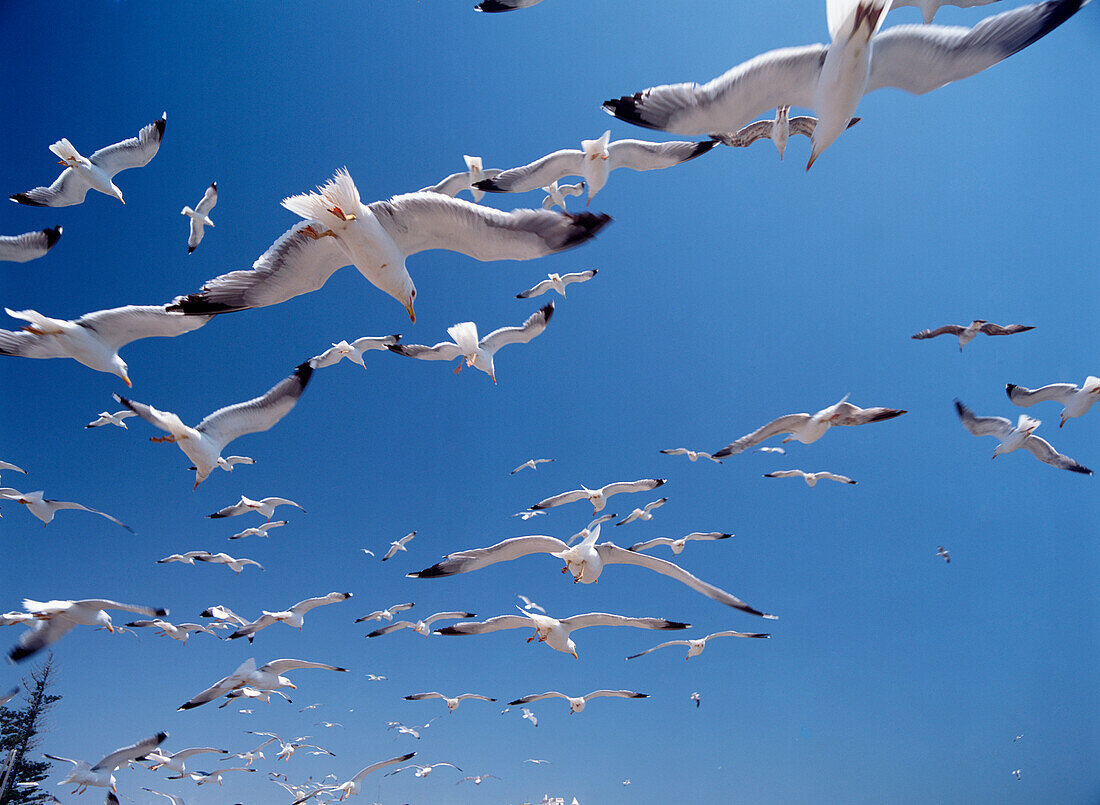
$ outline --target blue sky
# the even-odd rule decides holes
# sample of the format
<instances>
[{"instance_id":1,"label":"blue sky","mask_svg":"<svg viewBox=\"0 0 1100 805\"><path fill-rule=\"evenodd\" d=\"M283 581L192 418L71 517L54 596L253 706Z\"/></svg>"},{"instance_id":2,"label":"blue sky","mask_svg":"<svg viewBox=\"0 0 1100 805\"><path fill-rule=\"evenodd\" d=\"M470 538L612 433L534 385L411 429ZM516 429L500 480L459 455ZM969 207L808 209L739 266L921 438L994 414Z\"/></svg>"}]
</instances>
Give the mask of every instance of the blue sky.
<instances>
[{"instance_id":1,"label":"blue sky","mask_svg":"<svg viewBox=\"0 0 1100 805\"><path fill-rule=\"evenodd\" d=\"M81 429L125 389L117 378L65 361L3 360L0 456L31 471L2 483L101 508L134 526L134 536L95 516L63 511L46 530L25 512L4 506L3 611L30 599L103 597L170 608L179 622L218 602L250 616L337 589L355 598L311 613L302 634L277 624L248 644L74 631L57 646L60 702L42 749L87 760L165 728L171 749L202 745L252 749L251 729L314 737L338 756L270 761L212 791L139 770L120 774L120 791L144 803L142 785L183 794L190 804L284 801L265 772L347 778L369 763L415 749L423 762L452 761L465 771L368 779L362 797L437 803L538 801L546 791L591 802L1085 802L1100 795L1095 578L1096 480L1053 469L1020 452L989 461L995 441L968 436L951 409L957 396L981 414L1017 417L1003 384L1078 383L1096 373L1096 131L1099 19L1090 7L1048 37L987 72L918 98L886 89L863 100L861 121L804 173L808 142L793 140L782 163L770 144L723 149L668 171L615 173L590 207L616 218L591 244L541 261L482 263L442 250L412 256L418 322L348 267L317 292L274 307L224 316L182 338L139 341L124 350L137 398L194 422L217 407L258 395L335 340L402 332L409 343L436 343L453 322L473 319L482 331L520 322L546 300L513 299L548 273L599 268L595 281L571 288L542 337L497 355L497 379L380 353L317 372L297 408L274 429L231 445L258 463L214 475L195 492L180 450L148 442L152 427ZM462 168L462 154L482 155L487 167L510 167L597 136L661 138L605 116L601 101L661 83L708 79L762 51L826 38L823 3L548 2L512 14L476 15L464 1L148 5L136 3L6 3L0 7L0 45L10 57L0 99L10 121L0 132L0 178L7 194L50 182L57 174L47 145L65 135L84 153L129 136L167 110L167 135L152 163L118 177L127 205L98 194L64 210L0 206L4 235L62 223L65 236L45 259L2 267L4 306L69 318L118 304L163 302L223 272L246 267L298 219L278 204L348 167L366 201L418 189ZM780 619L760 622L638 568L610 567L597 585L572 585L550 557L535 557L444 580L404 579L445 553L536 532L567 538L591 519L580 503L524 523L507 516L558 491L644 477L668 478L654 521L605 530L618 544L697 530L735 532L733 540L690 546L678 562ZM691 621L690 636L725 629L772 631L771 641L717 641L688 663L673 649L623 661L666 636L635 629L593 629L578 633L579 660L524 641L526 632L427 640L407 632L366 641L354 618L398 601L416 601L412 615L457 607L487 617L512 611L521 592L559 616L599 610ZM850 393L852 403L908 409L898 420L835 432L779 456L748 452L716 465L657 454L678 445L712 451L784 413L819 410ZM249 658L301 657L350 667L351 674L298 671L293 703L174 712L178 705ZM599 700L572 717L563 701L536 703L539 727L476 701L447 716L442 703L400 700L422 690L483 693L503 700L555 688L575 695L606 686L650 693L648 701ZM268 540L225 541L258 518L203 519L241 496L287 496L307 507ZM1054 446L1092 468L1100 465L1096 412L1058 429L1056 405L1030 408ZM975 318L1037 325L1027 335L973 341L961 355L952 339L913 342L912 332ZM197 548L256 558L266 571L154 564L159 557ZM194 206L213 179L221 192L203 243L188 257L182 205ZM765 480L762 473L795 467L849 474L858 486ZM1016 1L983 9L942 9L938 23L970 25ZM364 555L415 529L408 553L384 565ZM419 741L385 731L386 720L418 724L440 715ZM503 209L542 203L534 193L485 199ZM534 455L558 461L509 477L510 469ZM490 772L503 779L455 787L460 776ZM621 515L656 495L611 500ZM888 25L919 21L910 7L891 14ZM25 670L4 670L2 688Z\"/></svg>"}]
</instances>

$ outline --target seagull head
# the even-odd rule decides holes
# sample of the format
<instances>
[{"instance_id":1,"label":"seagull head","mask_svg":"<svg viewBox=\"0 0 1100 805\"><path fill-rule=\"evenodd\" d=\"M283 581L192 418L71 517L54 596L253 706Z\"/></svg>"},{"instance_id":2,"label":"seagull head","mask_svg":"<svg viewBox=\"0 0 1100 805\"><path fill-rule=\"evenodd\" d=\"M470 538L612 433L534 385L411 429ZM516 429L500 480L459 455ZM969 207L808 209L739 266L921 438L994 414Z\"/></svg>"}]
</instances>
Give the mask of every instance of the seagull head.
<instances>
[{"instance_id":1,"label":"seagull head","mask_svg":"<svg viewBox=\"0 0 1100 805\"><path fill-rule=\"evenodd\" d=\"M109 371L122 379L128 387L132 387L132 383L128 376L128 366L117 353L110 358L110 367Z\"/></svg>"}]
</instances>

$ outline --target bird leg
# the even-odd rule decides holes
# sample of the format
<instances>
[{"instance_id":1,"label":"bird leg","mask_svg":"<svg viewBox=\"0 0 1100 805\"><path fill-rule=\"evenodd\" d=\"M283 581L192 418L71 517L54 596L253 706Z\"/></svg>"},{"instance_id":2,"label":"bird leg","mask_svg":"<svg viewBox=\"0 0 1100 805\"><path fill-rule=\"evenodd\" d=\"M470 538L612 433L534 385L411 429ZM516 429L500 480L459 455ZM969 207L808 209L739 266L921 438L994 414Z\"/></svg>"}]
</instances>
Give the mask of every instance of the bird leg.
<instances>
[{"instance_id":1,"label":"bird leg","mask_svg":"<svg viewBox=\"0 0 1100 805\"><path fill-rule=\"evenodd\" d=\"M311 224L299 231L311 239L318 240L323 237L328 236L335 238L336 234L330 229L320 233L315 230Z\"/></svg>"},{"instance_id":2,"label":"bird leg","mask_svg":"<svg viewBox=\"0 0 1100 805\"><path fill-rule=\"evenodd\" d=\"M337 206L334 206L328 211L345 222L357 220L356 216L353 214L347 214L343 212L341 208Z\"/></svg>"}]
</instances>

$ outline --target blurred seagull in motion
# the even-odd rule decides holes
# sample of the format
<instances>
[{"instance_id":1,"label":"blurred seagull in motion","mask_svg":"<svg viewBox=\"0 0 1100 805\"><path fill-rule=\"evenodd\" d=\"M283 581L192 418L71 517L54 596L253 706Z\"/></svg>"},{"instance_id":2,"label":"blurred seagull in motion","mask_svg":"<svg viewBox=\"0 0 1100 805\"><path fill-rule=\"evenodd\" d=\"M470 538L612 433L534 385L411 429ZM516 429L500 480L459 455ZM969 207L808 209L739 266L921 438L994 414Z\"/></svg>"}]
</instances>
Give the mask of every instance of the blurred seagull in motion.
<instances>
[{"instance_id":1,"label":"blurred seagull in motion","mask_svg":"<svg viewBox=\"0 0 1100 805\"><path fill-rule=\"evenodd\" d=\"M192 632L202 632L221 639L219 635L209 627L194 623L181 623L177 625L158 618L153 620L142 620L132 621L123 625L130 628L155 628L157 636L167 636L181 643L186 643Z\"/></svg>"},{"instance_id":2,"label":"blurred seagull in motion","mask_svg":"<svg viewBox=\"0 0 1100 805\"><path fill-rule=\"evenodd\" d=\"M217 203L218 194L217 183L213 182L207 189L195 209L185 205L180 214L188 217L190 226L188 244L188 253L192 254L203 238L205 226L214 226L213 222L209 217L209 213Z\"/></svg>"},{"instance_id":3,"label":"blurred seagull in motion","mask_svg":"<svg viewBox=\"0 0 1100 805\"><path fill-rule=\"evenodd\" d=\"M63 231L61 225L52 228L34 231L14 236L0 236L0 261L25 262L44 256L58 241Z\"/></svg>"},{"instance_id":4,"label":"blurred seagull in motion","mask_svg":"<svg viewBox=\"0 0 1100 805\"><path fill-rule=\"evenodd\" d=\"M110 632L115 632L119 628L113 626L111 617L105 610L109 609L120 610L155 617L166 617L169 610L136 605L130 605L106 599L54 600L43 602L26 599L22 602L24 609L33 616L36 622L33 628L23 633L18 645L9 652L9 660L19 662L56 642L79 624L104 628Z\"/></svg>"},{"instance_id":5,"label":"blurred seagull in motion","mask_svg":"<svg viewBox=\"0 0 1100 805\"><path fill-rule=\"evenodd\" d=\"M745 633L734 631L724 631L710 634L700 639L678 640L668 641L636 654L628 656L627 660L639 657L665 647L679 645L689 647L685 660L697 656L702 653L708 641L715 638L722 637L763 638L770 638L771 634L763 633Z\"/></svg>"},{"instance_id":6,"label":"blurred seagull in motion","mask_svg":"<svg viewBox=\"0 0 1100 805\"><path fill-rule=\"evenodd\" d=\"M1000 336L1016 334L1034 329L1034 326L1015 324L1003 326L991 323L984 320L974 320L968 325L947 325L934 329L927 329L910 336L915 340L921 340L933 338L946 334L957 336L959 341L959 351L961 352L964 346L974 339L979 332L991 336Z\"/></svg>"},{"instance_id":7,"label":"blurred seagull in motion","mask_svg":"<svg viewBox=\"0 0 1100 805\"><path fill-rule=\"evenodd\" d=\"M385 609L376 611L360 618L356 619L355 623L373 620L384 620L392 622L395 614L401 611L410 609L416 604L412 603L400 603L402 604L392 605Z\"/></svg>"},{"instance_id":8,"label":"blurred seagull in motion","mask_svg":"<svg viewBox=\"0 0 1100 805\"><path fill-rule=\"evenodd\" d=\"M1006 384L1006 392L1011 402L1019 407L1029 407L1039 402L1054 401L1061 403L1063 407L1060 418L1059 428L1063 427L1068 419L1083 416L1100 398L1100 377L1088 376L1080 388L1069 383L1058 383L1032 389L1012 384Z\"/></svg>"},{"instance_id":9,"label":"blurred seagull in motion","mask_svg":"<svg viewBox=\"0 0 1100 805\"><path fill-rule=\"evenodd\" d=\"M59 207L83 203L89 188L113 197L124 203L122 193L111 179L121 171L144 166L156 155L165 131L166 112L160 119L142 128L137 136L98 150L89 158L83 157L67 139L63 138L48 147L66 168L50 187L38 187L29 191L12 195L11 200L25 205Z\"/></svg>"},{"instance_id":10,"label":"blurred seagull in motion","mask_svg":"<svg viewBox=\"0 0 1100 805\"><path fill-rule=\"evenodd\" d=\"M366 776L384 767L407 761L417 754L413 752L372 764L364 768L348 780L338 785L333 786L323 785L316 791L294 801L293 805L299 805L320 794L341 792L338 800L342 801L351 796L358 795L361 791L363 781Z\"/></svg>"},{"instance_id":11,"label":"blurred seagull in motion","mask_svg":"<svg viewBox=\"0 0 1100 805\"><path fill-rule=\"evenodd\" d=\"M113 792L117 792L114 770L139 759L161 744L169 735L165 732L160 732L155 735L144 739L133 745L116 750L103 758L94 765L82 760L75 760L43 753L47 759L73 764L73 769L58 785L72 784L76 786L73 793L84 793L88 787L108 787Z\"/></svg>"},{"instance_id":12,"label":"blurred seagull in motion","mask_svg":"<svg viewBox=\"0 0 1100 805\"><path fill-rule=\"evenodd\" d=\"M762 476L766 478L802 478L811 488L815 486L818 481L824 479L852 485L858 484L857 482L845 476L839 475L824 471L807 473L799 469L779 471L767 473Z\"/></svg>"},{"instance_id":13,"label":"blurred seagull in motion","mask_svg":"<svg viewBox=\"0 0 1100 805\"><path fill-rule=\"evenodd\" d=\"M279 622L300 630L304 627L304 615L316 608L345 601L352 597L351 593L332 592L324 596L306 599L293 605L286 610L274 612L262 611L261 617L251 623L240 626L233 634L229 635L229 639L249 636L269 626Z\"/></svg>"},{"instance_id":14,"label":"blurred seagull in motion","mask_svg":"<svg viewBox=\"0 0 1100 805\"><path fill-rule=\"evenodd\" d=\"M402 629L409 628L422 636L429 637L432 633L431 626L435 621L447 619L458 619L472 617L477 617L474 613L454 611L436 613L426 618L415 622L407 621L396 621L384 627L378 629L366 635L367 638L385 635Z\"/></svg>"},{"instance_id":15,"label":"blurred seagull in motion","mask_svg":"<svg viewBox=\"0 0 1100 805\"><path fill-rule=\"evenodd\" d=\"M1032 434L1042 422L1021 413L1015 427L1008 419L1001 417L978 417L966 406L956 399L955 405L958 416L964 427L974 436L991 435L998 439L1000 443L994 450L992 458L1023 448L1029 451L1039 460L1058 468L1082 474L1091 475L1092 471L1069 457L1059 453L1045 440Z\"/></svg>"},{"instance_id":16,"label":"blurred seagull in motion","mask_svg":"<svg viewBox=\"0 0 1100 805\"><path fill-rule=\"evenodd\" d=\"M523 8L527 8L542 2L542 0L484 0L473 7L479 12L498 13L512 11Z\"/></svg>"},{"instance_id":17,"label":"blurred seagull in motion","mask_svg":"<svg viewBox=\"0 0 1100 805\"><path fill-rule=\"evenodd\" d=\"M283 687L297 688L285 675L290 671L300 669L318 669L342 672L348 672L346 668L296 659L277 659L257 667L254 658L249 658L232 673L223 678L182 705L177 709L182 710L193 709L227 694L234 690L248 686L263 691L273 691Z\"/></svg>"},{"instance_id":18,"label":"blurred seagull in motion","mask_svg":"<svg viewBox=\"0 0 1100 805\"><path fill-rule=\"evenodd\" d=\"M536 459L532 458L525 462L511 471L509 475L514 475L523 469L528 468L533 470L537 470L537 465L543 463L550 463L555 461L555 459Z\"/></svg>"},{"instance_id":19,"label":"blurred seagull in motion","mask_svg":"<svg viewBox=\"0 0 1100 805\"><path fill-rule=\"evenodd\" d=\"M950 552L946 550L944 546L938 546L936 555L943 558L947 564L951 562L950 556Z\"/></svg>"},{"instance_id":20,"label":"blurred seagull in motion","mask_svg":"<svg viewBox=\"0 0 1100 805\"><path fill-rule=\"evenodd\" d=\"M563 505L583 500L589 501L593 506L593 515L597 514L604 509L608 498L616 494L651 491L666 483L666 479L641 479L633 482L618 482L612 483L598 489L590 489L582 485L581 489L562 493L543 500L529 508L534 511Z\"/></svg>"},{"instance_id":21,"label":"blurred seagull in motion","mask_svg":"<svg viewBox=\"0 0 1100 805\"><path fill-rule=\"evenodd\" d=\"M463 699L473 699L496 703L497 699L478 694L469 693L465 693L452 698L437 692L427 692L405 696L404 700L415 701L439 698L443 700L447 707L449 713L453 713L458 707Z\"/></svg>"},{"instance_id":22,"label":"blurred seagull in motion","mask_svg":"<svg viewBox=\"0 0 1100 805\"><path fill-rule=\"evenodd\" d=\"M545 609L527 597L521 594L517 594L517 597L524 603L523 609L529 611L536 610L544 614L547 613Z\"/></svg>"}]
</instances>

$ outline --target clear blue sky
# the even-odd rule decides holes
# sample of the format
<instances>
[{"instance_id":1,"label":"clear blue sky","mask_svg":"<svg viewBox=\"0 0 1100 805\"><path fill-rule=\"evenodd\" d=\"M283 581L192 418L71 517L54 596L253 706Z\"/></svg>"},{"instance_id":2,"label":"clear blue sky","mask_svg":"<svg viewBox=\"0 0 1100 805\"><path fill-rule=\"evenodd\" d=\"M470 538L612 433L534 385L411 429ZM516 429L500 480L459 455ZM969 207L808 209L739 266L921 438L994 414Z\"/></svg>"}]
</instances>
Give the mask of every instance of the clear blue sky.
<instances>
[{"instance_id":1,"label":"clear blue sky","mask_svg":"<svg viewBox=\"0 0 1100 805\"><path fill-rule=\"evenodd\" d=\"M4 506L1 611L24 599L103 597L170 608L179 622L218 602L251 616L337 589L355 598L311 613L302 634L277 624L248 644L74 631L56 647L60 702L42 749L89 760L163 728L171 747L253 748L252 729L313 736L338 756L270 761L212 791L141 770L120 773L120 791L143 804L142 785L183 794L190 805L284 802L265 772L346 779L368 763L408 751L503 779L455 788L456 771L367 779L362 801L445 803L538 801L546 791L592 803L1088 802L1100 797L1100 691L1097 687L1097 480L1052 469L1021 451L990 462L994 440L969 437L951 410L957 396L981 414L1017 417L1003 384L1043 385L1097 374L1096 196L1100 17L1091 6L1041 42L982 74L919 98L886 89L860 104L861 121L804 173L808 142L794 139L782 163L769 143L714 152L670 171L614 174L591 206L616 218L590 245L536 262L481 263L441 250L412 256L418 323L349 267L317 292L274 307L220 317L189 336L138 342L124 350L137 399L177 412L188 422L263 391L335 340L402 332L410 343L436 343L453 322L473 319L482 330L521 322L540 303L512 297L550 273L599 268L595 281L572 288L542 337L498 354L497 379L379 353L317 373L297 408L273 430L232 444L257 465L214 475L194 492L186 458L138 419L128 429L82 430L123 384L70 361L1 360L0 457L32 471L2 482L103 509L133 525L136 537L95 516L63 511L47 529L17 507ZM150 165L118 176L127 205L93 192L82 206L54 210L0 205L0 233L63 224L60 245L38 262L0 265L3 305L68 318L121 304L162 302L228 270L245 268L297 219L278 204L348 167L366 202L426 186L461 168L464 152L503 169L600 135L661 138L605 116L601 101L659 83L708 79L764 50L826 39L823 2L695 3L553 0L510 14L474 14L469 0L161 4L9 1L0 6L0 48L7 56L0 96L0 187L6 195L52 181L58 169L46 146L65 135L84 153L131 135L167 110L167 136ZM534 557L446 580L404 579L445 553L534 532L566 538L588 523L590 510L578 503L525 523L507 516L560 490L650 476L669 478L656 519L604 532L620 544L703 529L735 532L727 542L691 545L679 562L781 619L764 623L638 568L611 567L597 585L573 585L550 557ZM561 616L597 610L691 621L691 636L726 629L772 631L771 641L717 641L688 663L673 649L624 662L665 636L626 628L580 632L580 660L523 642L527 632L427 640L407 632L368 641L354 618L397 601L416 601L415 614L462 607L485 617L511 612L519 592ZM678 445L710 451L784 413L819 410L850 392L853 403L909 409L896 421L837 431L779 456L750 452L716 465L657 454ZM178 705L249 658L298 657L348 666L352 674L298 671L293 703L174 712ZM604 686L649 692L648 701L600 700L571 717L564 702L537 703L538 727L476 700L448 716L441 703L400 700L424 689L510 698L556 688L575 695ZM203 519L240 495L292 497L308 508L267 540L225 540L259 518ZM1031 408L1055 447L1100 471L1100 412L1057 427L1057 406ZM975 318L1037 325L1027 335L973 341L961 355L952 340L910 341L917 330ZM221 193L204 241L189 258L181 210L216 179ZM256 558L267 571L154 564L159 557L197 548ZM795 467L849 474L859 486L763 480L762 473ZM362 554L416 529L409 552L384 565ZM1017 0L982 9L943 9L939 22L971 25ZM418 724L440 715L420 741L385 731L386 720ZM485 199L503 209L542 203L535 193ZM558 461L511 477L507 472L533 455ZM612 499L622 515L656 495ZM891 14L888 25L919 21L910 7ZM0 689L27 669L0 669Z\"/></svg>"}]
</instances>

